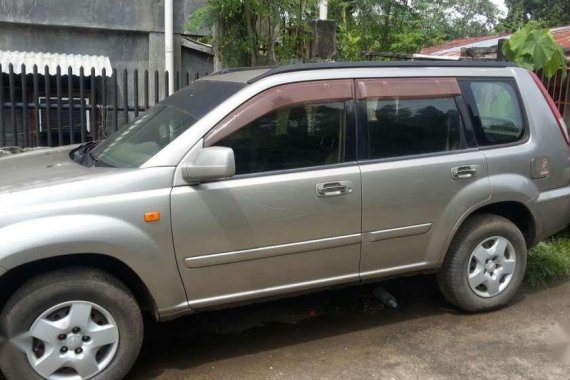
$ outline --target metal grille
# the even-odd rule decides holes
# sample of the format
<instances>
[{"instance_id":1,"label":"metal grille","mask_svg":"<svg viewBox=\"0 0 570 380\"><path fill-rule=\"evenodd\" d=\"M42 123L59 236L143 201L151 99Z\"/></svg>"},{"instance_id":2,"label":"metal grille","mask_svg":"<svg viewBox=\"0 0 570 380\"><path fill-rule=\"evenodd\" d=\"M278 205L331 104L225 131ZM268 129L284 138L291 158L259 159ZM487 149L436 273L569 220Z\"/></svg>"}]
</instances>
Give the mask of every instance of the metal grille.
<instances>
[{"instance_id":1,"label":"metal grille","mask_svg":"<svg viewBox=\"0 0 570 380\"><path fill-rule=\"evenodd\" d=\"M542 74L540 76L547 90L553 99L568 125L570 125L570 68L568 68L566 72L566 76L564 76L562 71L560 71L552 78L548 79Z\"/></svg>"},{"instance_id":2,"label":"metal grille","mask_svg":"<svg viewBox=\"0 0 570 380\"><path fill-rule=\"evenodd\" d=\"M41 73L35 64L31 69L21 65L18 75L14 71L14 67L10 64L6 73L0 68L0 146L19 146L24 147L47 146L57 146L97 140L116 131L124 124L167 96L170 78L167 72L154 72L122 69L114 69L109 74L103 68L100 76L95 75L95 68L87 71L82 68L77 72L73 72L71 68L64 72L58 67L55 73L49 71L47 66ZM193 81L209 73L184 73L176 72L173 77L175 91Z\"/></svg>"}]
</instances>

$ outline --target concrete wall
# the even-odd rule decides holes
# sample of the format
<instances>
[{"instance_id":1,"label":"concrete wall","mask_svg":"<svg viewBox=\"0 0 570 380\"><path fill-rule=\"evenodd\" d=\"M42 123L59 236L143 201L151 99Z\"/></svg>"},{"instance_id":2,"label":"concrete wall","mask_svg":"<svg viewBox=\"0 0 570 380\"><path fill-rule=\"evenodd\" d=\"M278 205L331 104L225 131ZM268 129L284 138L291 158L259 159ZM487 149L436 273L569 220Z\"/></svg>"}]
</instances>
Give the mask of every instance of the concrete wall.
<instances>
[{"instance_id":1,"label":"concrete wall","mask_svg":"<svg viewBox=\"0 0 570 380\"><path fill-rule=\"evenodd\" d=\"M150 93L154 94L153 72L157 70L162 73L164 69L164 0L0 0L0 50L10 50L60 53L65 54L100 55L109 57L112 66L118 69L119 102L121 106L124 93L122 86L123 69L128 69L130 86L127 90L130 105L133 100L132 73L135 68L139 69L139 95L141 104L143 95L142 74L145 70L151 71ZM185 24L192 11L205 4L206 0L174 0L174 16L175 70L182 72L198 72L202 75L213 71L213 63L204 53L189 51L183 47L181 42ZM11 137L11 117L8 110L4 110L5 124L9 140ZM161 74L159 89L160 97L164 97L164 82ZM21 112L16 112L17 123L21 127ZM107 86L107 100L111 101L111 90ZM125 121L122 112L119 116L119 125ZM101 97L101 90L98 85L97 92ZM62 68L62 73L66 72L68 68ZM151 94L151 104L155 102ZM85 75L89 74L88 67Z\"/></svg>"},{"instance_id":2,"label":"concrete wall","mask_svg":"<svg viewBox=\"0 0 570 380\"><path fill-rule=\"evenodd\" d=\"M15 23L53 25L99 29L126 30L148 32L162 32L164 28L164 0L0 0L0 21ZM179 33L183 32L187 16L195 9L206 2L202 0L174 0L175 17L174 24L175 32Z\"/></svg>"},{"instance_id":3,"label":"concrete wall","mask_svg":"<svg viewBox=\"0 0 570 380\"><path fill-rule=\"evenodd\" d=\"M149 34L147 33L117 30L113 31L82 28L64 28L57 26L5 23L0 25L0 50L14 50L23 51L69 53L91 55L105 55L109 57L113 67L130 68L138 67L142 69L149 69ZM66 72L66 67L61 69Z\"/></svg>"},{"instance_id":4,"label":"concrete wall","mask_svg":"<svg viewBox=\"0 0 570 380\"><path fill-rule=\"evenodd\" d=\"M110 58L112 66L164 71L164 0L0 0L0 50L10 50L51 52L73 54L105 55ZM182 67L180 35L189 16L195 9L204 4L207 0L174 0L175 58L175 70L192 70L192 67Z\"/></svg>"}]
</instances>

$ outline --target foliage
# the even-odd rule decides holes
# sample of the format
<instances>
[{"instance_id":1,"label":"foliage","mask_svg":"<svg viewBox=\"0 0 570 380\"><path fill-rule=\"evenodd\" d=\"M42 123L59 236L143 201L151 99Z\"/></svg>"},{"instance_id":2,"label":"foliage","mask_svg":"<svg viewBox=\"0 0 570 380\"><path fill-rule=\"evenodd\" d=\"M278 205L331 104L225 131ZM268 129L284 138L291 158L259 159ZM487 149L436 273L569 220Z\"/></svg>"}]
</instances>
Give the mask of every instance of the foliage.
<instances>
[{"instance_id":1,"label":"foliage","mask_svg":"<svg viewBox=\"0 0 570 380\"><path fill-rule=\"evenodd\" d=\"M450 39L481 35L490 32L497 22L497 10L490 0L330 0L329 5L329 15L339 23L341 57L345 59L351 59L351 55L341 56L346 51L353 52L357 50L354 45L359 47L361 51L380 52L414 53L419 51L422 47L436 44ZM359 37L359 41L355 44L355 37Z\"/></svg>"},{"instance_id":2,"label":"foliage","mask_svg":"<svg viewBox=\"0 0 570 380\"><path fill-rule=\"evenodd\" d=\"M533 288L544 286L551 282L570 277L570 231L566 230L558 235L544 242L539 243L532 251L528 259L526 282Z\"/></svg>"},{"instance_id":3,"label":"foliage","mask_svg":"<svg viewBox=\"0 0 570 380\"><path fill-rule=\"evenodd\" d=\"M513 61L525 68L535 71L541 71L549 78L553 77L560 69L565 76L567 63L563 49L556 43L551 33L548 29L540 29L536 23L530 22L519 31L513 34L510 39L505 42L503 46L503 53L508 60Z\"/></svg>"},{"instance_id":4,"label":"foliage","mask_svg":"<svg viewBox=\"0 0 570 380\"><path fill-rule=\"evenodd\" d=\"M338 25L337 42L339 60L361 60L363 52L382 52L415 53L425 46L433 45L449 39L480 35L490 32L497 22L497 9L490 0L329 0L329 18L336 20ZM303 61L308 60L308 48L311 35L310 22L317 17L319 0L209 0L205 6L196 10L187 23L188 31L195 31L207 27L214 31L210 39L224 66L271 64L292 60Z\"/></svg>"},{"instance_id":5,"label":"foliage","mask_svg":"<svg viewBox=\"0 0 570 380\"><path fill-rule=\"evenodd\" d=\"M205 27L213 29L213 34L210 40L224 66L239 66L273 64L282 61L306 59L307 53L307 48L310 35L309 20L316 18L317 0L209 0L206 5L200 8L192 14L187 23L186 29L191 32Z\"/></svg>"},{"instance_id":6,"label":"foliage","mask_svg":"<svg viewBox=\"0 0 570 380\"><path fill-rule=\"evenodd\" d=\"M541 22L546 27L552 27L570 24L570 1L566 0L506 0L505 3L509 11L507 17L500 22L499 31L513 32L520 29L526 23L531 20Z\"/></svg>"}]
</instances>

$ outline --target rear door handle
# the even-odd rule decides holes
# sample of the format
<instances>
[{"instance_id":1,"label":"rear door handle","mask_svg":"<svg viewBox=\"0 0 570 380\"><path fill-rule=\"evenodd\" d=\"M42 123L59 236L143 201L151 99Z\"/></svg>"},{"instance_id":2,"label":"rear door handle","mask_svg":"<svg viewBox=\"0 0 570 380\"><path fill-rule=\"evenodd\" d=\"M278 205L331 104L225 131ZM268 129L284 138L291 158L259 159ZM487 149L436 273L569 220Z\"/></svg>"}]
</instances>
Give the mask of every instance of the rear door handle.
<instances>
[{"instance_id":1,"label":"rear door handle","mask_svg":"<svg viewBox=\"0 0 570 380\"><path fill-rule=\"evenodd\" d=\"M321 183L316 185L316 193L318 197L328 197L344 195L352 193L353 189L351 181L334 181L336 182Z\"/></svg>"},{"instance_id":2,"label":"rear door handle","mask_svg":"<svg viewBox=\"0 0 570 380\"><path fill-rule=\"evenodd\" d=\"M460 166L452 168L451 170L452 178L456 180L467 179L471 178L476 177L478 172L480 168L480 165L463 165L465 166Z\"/></svg>"}]
</instances>

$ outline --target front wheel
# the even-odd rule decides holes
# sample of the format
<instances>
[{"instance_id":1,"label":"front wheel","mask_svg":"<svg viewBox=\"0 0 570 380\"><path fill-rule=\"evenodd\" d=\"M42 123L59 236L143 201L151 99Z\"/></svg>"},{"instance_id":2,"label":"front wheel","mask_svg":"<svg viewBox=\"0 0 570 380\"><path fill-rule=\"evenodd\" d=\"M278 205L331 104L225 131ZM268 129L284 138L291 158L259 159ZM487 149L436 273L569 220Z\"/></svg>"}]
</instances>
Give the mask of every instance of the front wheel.
<instances>
[{"instance_id":1,"label":"front wheel","mask_svg":"<svg viewBox=\"0 0 570 380\"><path fill-rule=\"evenodd\" d=\"M9 300L0 315L0 323L12 342L0 361L0 367L8 379L58 379L65 380L102 379L121 379L127 374L139 354L143 335L143 322L139 307L129 290L115 278L102 271L79 268L71 268L42 275L23 285Z\"/></svg>"},{"instance_id":2,"label":"front wheel","mask_svg":"<svg viewBox=\"0 0 570 380\"><path fill-rule=\"evenodd\" d=\"M437 275L438 282L440 289L449 302L466 311L473 312L485 311L499 308L509 303L513 298L520 287L525 273L527 257L527 249L524 237L519 229L509 220L500 216L487 214L481 214L470 217L459 230L453 240L443 265Z\"/></svg>"}]
</instances>

